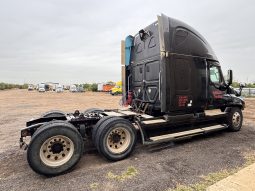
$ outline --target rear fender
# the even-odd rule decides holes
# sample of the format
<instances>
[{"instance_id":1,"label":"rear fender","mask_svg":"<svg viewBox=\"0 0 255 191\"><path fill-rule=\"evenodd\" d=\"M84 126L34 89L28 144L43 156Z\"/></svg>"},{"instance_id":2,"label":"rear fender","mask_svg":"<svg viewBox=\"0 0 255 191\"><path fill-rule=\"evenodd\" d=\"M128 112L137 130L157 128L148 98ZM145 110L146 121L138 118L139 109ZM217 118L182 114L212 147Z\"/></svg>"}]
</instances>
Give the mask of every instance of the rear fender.
<instances>
[{"instance_id":1,"label":"rear fender","mask_svg":"<svg viewBox=\"0 0 255 191\"><path fill-rule=\"evenodd\" d=\"M47 123L55 122L53 123L55 123L59 121L60 122L66 121L68 119L64 116L62 117L53 117L55 118L49 117L43 117L31 120L26 123L26 127L22 129L21 130L21 137L32 136L36 130L42 126L43 125Z\"/></svg>"},{"instance_id":2,"label":"rear fender","mask_svg":"<svg viewBox=\"0 0 255 191\"><path fill-rule=\"evenodd\" d=\"M25 137L30 136L32 137L35 132L39 129L44 127L44 126L49 124L52 123L63 123L63 120L52 120L54 121L43 122L34 124L29 126L22 129L21 130L21 135L19 143L20 143L20 148L24 148L24 150L26 150L28 146L28 145L24 140Z\"/></svg>"},{"instance_id":3,"label":"rear fender","mask_svg":"<svg viewBox=\"0 0 255 191\"><path fill-rule=\"evenodd\" d=\"M62 121L67 120L66 116L61 116L57 117L42 117L28 121L26 124L27 127L29 127L29 126L41 123L49 122L53 120L58 120Z\"/></svg>"},{"instance_id":4,"label":"rear fender","mask_svg":"<svg viewBox=\"0 0 255 191\"><path fill-rule=\"evenodd\" d=\"M21 137L32 136L37 129L46 123L47 122L42 122L44 123L39 123L32 125L29 126L21 129Z\"/></svg>"},{"instance_id":5,"label":"rear fender","mask_svg":"<svg viewBox=\"0 0 255 191\"><path fill-rule=\"evenodd\" d=\"M230 104L232 105L228 105L225 109L224 112L230 112L232 108L241 108L239 109L244 110L245 106L246 105L238 104Z\"/></svg>"}]
</instances>

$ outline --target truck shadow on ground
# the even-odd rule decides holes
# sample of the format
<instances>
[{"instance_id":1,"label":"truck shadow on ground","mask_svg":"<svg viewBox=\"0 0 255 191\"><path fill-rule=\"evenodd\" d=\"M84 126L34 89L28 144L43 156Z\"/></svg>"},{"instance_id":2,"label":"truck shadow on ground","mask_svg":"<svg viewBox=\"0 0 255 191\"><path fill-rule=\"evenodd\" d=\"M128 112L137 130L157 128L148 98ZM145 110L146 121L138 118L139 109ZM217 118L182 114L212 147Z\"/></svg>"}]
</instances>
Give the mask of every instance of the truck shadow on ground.
<instances>
[{"instance_id":1,"label":"truck shadow on ground","mask_svg":"<svg viewBox=\"0 0 255 191\"><path fill-rule=\"evenodd\" d=\"M138 138L136 146L134 150L142 150L145 152L159 152L166 149L169 149L182 146L193 142L202 141L205 139L213 139L218 137L219 138L223 136L227 136L227 134L231 134L233 132L229 132L227 129L223 129L225 130L222 130L205 134L188 137L183 138L174 140L175 141L171 141L160 143L149 145L143 145L140 137L141 137L138 133ZM99 154L97 150L91 141L87 141L89 142L85 143L85 148L84 155L89 154Z\"/></svg>"}]
</instances>

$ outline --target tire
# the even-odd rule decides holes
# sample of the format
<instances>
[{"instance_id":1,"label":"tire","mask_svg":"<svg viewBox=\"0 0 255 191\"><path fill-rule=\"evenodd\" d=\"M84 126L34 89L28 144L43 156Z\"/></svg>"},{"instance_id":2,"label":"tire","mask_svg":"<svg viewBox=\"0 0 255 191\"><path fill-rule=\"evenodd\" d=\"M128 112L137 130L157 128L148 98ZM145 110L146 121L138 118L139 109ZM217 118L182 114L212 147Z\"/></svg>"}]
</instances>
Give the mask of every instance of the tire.
<instances>
[{"instance_id":1,"label":"tire","mask_svg":"<svg viewBox=\"0 0 255 191\"><path fill-rule=\"evenodd\" d=\"M53 110L49 111L41 115L41 117L46 117L44 118L51 117L65 117L65 113L59 110Z\"/></svg>"},{"instance_id":2,"label":"tire","mask_svg":"<svg viewBox=\"0 0 255 191\"><path fill-rule=\"evenodd\" d=\"M101 118L92 129L92 141L96 147L96 143L95 145L96 141L96 135L98 130L102 123L106 122L105 121L110 119L114 117L115 116L108 116Z\"/></svg>"},{"instance_id":3,"label":"tire","mask_svg":"<svg viewBox=\"0 0 255 191\"><path fill-rule=\"evenodd\" d=\"M39 126L31 136L32 139L34 135L36 135L39 130L45 127L45 125L49 125L54 123L55 126L57 123L63 124L62 123L64 122L61 120L54 120L47 122L47 123L40 126Z\"/></svg>"},{"instance_id":4,"label":"tire","mask_svg":"<svg viewBox=\"0 0 255 191\"><path fill-rule=\"evenodd\" d=\"M111 118L105 121L100 125L96 134L95 144L100 154L104 156L107 159L112 161L116 161L121 160L129 156L132 152L135 146L137 138L137 133L133 125L127 120L122 118L116 117Z\"/></svg>"},{"instance_id":5,"label":"tire","mask_svg":"<svg viewBox=\"0 0 255 191\"><path fill-rule=\"evenodd\" d=\"M101 113L103 112L103 110L99 108L90 108L86 110L85 109L84 114L92 112Z\"/></svg>"},{"instance_id":6,"label":"tire","mask_svg":"<svg viewBox=\"0 0 255 191\"><path fill-rule=\"evenodd\" d=\"M228 114L227 121L228 129L233 132L238 131L241 129L243 120L243 115L241 109L237 107L234 107L233 109L232 107Z\"/></svg>"},{"instance_id":7,"label":"tire","mask_svg":"<svg viewBox=\"0 0 255 191\"><path fill-rule=\"evenodd\" d=\"M72 169L79 161L83 153L84 145L82 137L76 128L72 124L65 122L55 121L57 122L50 122L44 125L39 129L35 132L28 147L27 154L27 158L29 166L36 172L43 175L49 176L53 176L57 175L62 174Z\"/></svg>"}]
</instances>

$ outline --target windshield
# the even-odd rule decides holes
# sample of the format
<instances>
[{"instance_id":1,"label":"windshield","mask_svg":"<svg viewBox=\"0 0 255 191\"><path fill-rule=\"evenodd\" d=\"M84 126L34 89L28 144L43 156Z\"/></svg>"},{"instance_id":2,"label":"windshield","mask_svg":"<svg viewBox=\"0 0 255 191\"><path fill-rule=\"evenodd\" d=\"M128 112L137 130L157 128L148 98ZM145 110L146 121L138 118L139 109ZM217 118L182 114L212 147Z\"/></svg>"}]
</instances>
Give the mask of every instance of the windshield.
<instances>
[{"instance_id":1,"label":"windshield","mask_svg":"<svg viewBox=\"0 0 255 191\"><path fill-rule=\"evenodd\" d=\"M39 88L44 88L46 86L43 84L39 84Z\"/></svg>"}]
</instances>

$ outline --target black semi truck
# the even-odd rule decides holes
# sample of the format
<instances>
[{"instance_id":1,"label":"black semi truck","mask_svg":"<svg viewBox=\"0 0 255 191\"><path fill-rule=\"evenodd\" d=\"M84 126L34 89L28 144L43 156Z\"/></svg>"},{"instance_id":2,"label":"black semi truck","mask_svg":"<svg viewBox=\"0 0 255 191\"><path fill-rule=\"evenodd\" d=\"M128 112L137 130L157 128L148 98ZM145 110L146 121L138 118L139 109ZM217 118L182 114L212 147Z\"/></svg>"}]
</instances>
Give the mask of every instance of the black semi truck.
<instances>
[{"instance_id":1,"label":"black semi truck","mask_svg":"<svg viewBox=\"0 0 255 191\"><path fill-rule=\"evenodd\" d=\"M242 89L238 92L231 88L232 78L232 70L228 71L227 79L224 79L219 62L208 42L195 30L183 22L161 15L155 22L140 31L134 36L129 36L122 43L122 66L123 102L128 108L107 110L94 108L81 112L77 110L73 113L64 113L60 111L51 111L44 114L40 117L27 122L26 127L21 130L20 147L27 149L27 159L30 166L37 173L49 176L53 176L67 172L75 166L83 154L84 148L84 140L91 140L100 154L109 160L114 161L122 160L131 154L138 139L144 144L152 144L181 139L224 129L231 131L239 131L242 125L243 119L242 111L245 107L245 102L239 97ZM31 140L28 145L23 138L31 136Z\"/></svg>"}]
</instances>

